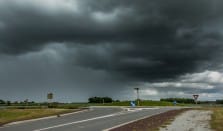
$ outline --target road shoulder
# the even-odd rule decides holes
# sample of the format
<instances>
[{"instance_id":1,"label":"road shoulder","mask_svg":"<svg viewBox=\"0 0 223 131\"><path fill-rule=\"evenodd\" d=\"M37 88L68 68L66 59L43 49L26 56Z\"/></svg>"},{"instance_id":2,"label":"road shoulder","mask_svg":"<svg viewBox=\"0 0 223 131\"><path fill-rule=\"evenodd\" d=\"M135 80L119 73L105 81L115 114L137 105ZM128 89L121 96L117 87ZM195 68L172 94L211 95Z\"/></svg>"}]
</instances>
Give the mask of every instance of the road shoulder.
<instances>
[{"instance_id":1,"label":"road shoulder","mask_svg":"<svg viewBox=\"0 0 223 131\"><path fill-rule=\"evenodd\" d=\"M161 126L160 131L169 131L184 130L193 131L191 130L198 131L211 131L210 127L209 122L211 119L211 117L212 111L200 110L191 110L186 112L176 117L174 121L169 125L165 126L167 127L162 127Z\"/></svg>"},{"instance_id":2,"label":"road shoulder","mask_svg":"<svg viewBox=\"0 0 223 131\"><path fill-rule=\"evenodd\" d=\"M135 130L139 131L150 130L155 130L157 129L167 121L174 118L177 114L178 115L183 112L187 110L190 110L188 109L175 109L173 110L172 110L161 113L155 115L140 119L140 120L125 124L126 125L122 125L118 127L117 126L109 129L109 131L124 131Z\"/></svg>"}]
</instances>

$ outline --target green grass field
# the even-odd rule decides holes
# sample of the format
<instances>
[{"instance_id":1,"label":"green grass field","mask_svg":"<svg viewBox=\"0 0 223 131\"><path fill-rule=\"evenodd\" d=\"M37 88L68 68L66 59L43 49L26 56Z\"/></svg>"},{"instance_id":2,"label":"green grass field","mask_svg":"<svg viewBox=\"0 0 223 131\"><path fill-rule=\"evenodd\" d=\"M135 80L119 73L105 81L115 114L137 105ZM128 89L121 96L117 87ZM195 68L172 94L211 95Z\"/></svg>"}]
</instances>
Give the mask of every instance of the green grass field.
<instances>
[{"instance_id":1,"label":"green grass field","mask_svg":"<svg viewBox=\"0 0 223 131\"><path fill-rule=\"evenodd\" d=\"M21 120L25 120L30 119L43 117L48 116L60 114L72 112L77 111L78 110L64 109L1 109L0 112L0 125L15 121Z\"/></svg>"}]
</instances>

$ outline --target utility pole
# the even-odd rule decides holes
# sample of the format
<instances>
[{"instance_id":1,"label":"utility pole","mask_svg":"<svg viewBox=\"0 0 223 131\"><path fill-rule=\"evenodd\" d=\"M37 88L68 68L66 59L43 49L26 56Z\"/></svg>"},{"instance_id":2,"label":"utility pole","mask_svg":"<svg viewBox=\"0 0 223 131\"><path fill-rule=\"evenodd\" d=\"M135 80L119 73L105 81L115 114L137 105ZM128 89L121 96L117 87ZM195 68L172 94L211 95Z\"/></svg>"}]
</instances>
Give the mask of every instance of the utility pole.
<instances>
[{"instance_id":1,"label":"utility pole","mask_svg":"<svg viewBox=\"0 0 223 131\"><path fill-rule=\"evenodd\" d=\"M133 88L136 90L137 96L137 105L138 107L140 103L139 102L139 88Z\"/></svg>"}]
</instances>

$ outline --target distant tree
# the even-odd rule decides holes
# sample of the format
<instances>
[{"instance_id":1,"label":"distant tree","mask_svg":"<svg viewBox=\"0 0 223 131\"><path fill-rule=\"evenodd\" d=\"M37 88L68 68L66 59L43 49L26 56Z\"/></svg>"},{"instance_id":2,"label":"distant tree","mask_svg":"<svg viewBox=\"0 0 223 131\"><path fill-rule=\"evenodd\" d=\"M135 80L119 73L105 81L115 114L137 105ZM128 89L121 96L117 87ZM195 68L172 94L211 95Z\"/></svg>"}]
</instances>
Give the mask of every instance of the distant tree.
<instances>
[{"instance_id":1,"label":"distant tree","mask_svg":"<svg viewBox=\"0 0 223 131\"><path fill-rule=\"evenodd\" d=\"M111 103L113 101L112 98L108 97L90 97L88 100L89 103Z\"/></svg>"},{"instance_id":2,"label":"distant tree","mask_svg":"<svg viewBox=\"0 0 223 131\"><path fill-rule=\"evenodd\" d=\"M93 103L103 103L103 99L102 101L101 97L94 97L89 99L91 100L88 102Z\"/></svg>"},{"instance_id":3,"label":"distant tree","mask_svg":"<svg viewBox=\"0 0 223 131\"><path fill-rule=\"evenodd\" d=\"M216 104L223 104L223 100L216 100Z\"/></svg>"},{"instance_id":4,"label":"distant tree","mask_svg":"<svg viewBox=\"0 0 223 131\"><path fill-rule=\"evenodd\" d=\"M102 97L103 102L106 103L111 103L113 101L112 98L108 97Z\"/></svg>"},{"instance_id":5,"label":"distant tree","mask_svg":"<svg viewBox=\"0 0 223 131\"><path fill-rule=\"evenodd\" d=\"M11 105L11 101L7 101L6 103L8 107L9 106Z\"/></svg>"},{"instance_id":6,"label":"distant tree","mask_svg":"<svg viewBox=\"0 0 223 131\"><path fill-rule=\"evenodd\" d=\"M0 104L6 104L6 102L5 101L0 99Z\"/></svg>"},{"instance_id":7,"label":"distant tree","mask_svg":"<svg viewBox=\"0 0 223 131\"><path fill-rule=\"evenodd\" d=\"M190 104L194 103L194 99L188 98L161 98L160 101L174 102L175 100L177 103L181 103Z\"/></svg>"}]
</instances>

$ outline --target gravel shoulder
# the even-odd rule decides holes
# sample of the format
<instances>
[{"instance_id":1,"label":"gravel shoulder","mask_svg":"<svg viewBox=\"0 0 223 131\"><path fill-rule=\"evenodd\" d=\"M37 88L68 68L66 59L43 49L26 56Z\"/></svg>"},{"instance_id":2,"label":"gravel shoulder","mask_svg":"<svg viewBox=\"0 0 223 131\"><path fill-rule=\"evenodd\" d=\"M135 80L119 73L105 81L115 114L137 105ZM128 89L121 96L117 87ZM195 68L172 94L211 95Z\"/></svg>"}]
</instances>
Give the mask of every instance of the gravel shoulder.
<instances>
[{"instance_id":1,"label":"gravel shoulder","mask_svg":"<svg viewBox=\"0 0 223 131\"><path fill-rule=\"evenodd\" d=\"M178 130L185 131L213 131L210 128L209 122L211 119L211 117L212 111L198 110L189 110L178 116L175 119L171 124L166 126L167 127L162 127L161 126L160 131L180 131Z\"/></svg>"}]
</instances>

